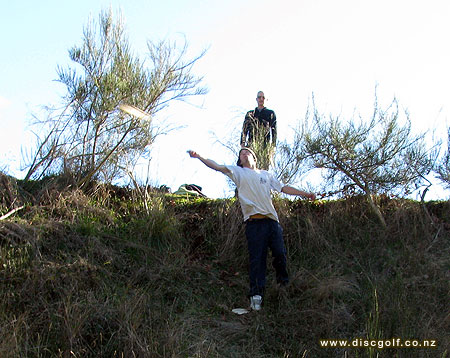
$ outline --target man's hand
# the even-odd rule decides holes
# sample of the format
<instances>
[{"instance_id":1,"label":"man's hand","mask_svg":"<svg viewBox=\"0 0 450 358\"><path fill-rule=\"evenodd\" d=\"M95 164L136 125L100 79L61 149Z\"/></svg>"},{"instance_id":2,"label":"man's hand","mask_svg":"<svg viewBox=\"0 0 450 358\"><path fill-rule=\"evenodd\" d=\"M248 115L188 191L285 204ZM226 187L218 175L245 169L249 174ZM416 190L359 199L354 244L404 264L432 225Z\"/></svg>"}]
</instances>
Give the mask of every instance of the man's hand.
<instances>
[{"instance_id":1,"label":"man's hand","mask_svg":"<svg viewBox=\"0 0 450 358\"><path fill-rule=\"evenodd\" d=\"M187 151L187 152L190 156L192 158L199 158L200 156L197 152L190 150Z\"/></svg>"},{"instance_id":2,"label":"man's hand","mask_svg":"<svg viewBox=\"0 0 450 358\"><path fill-rule=\"evenodd\" d=\"M206 159L196 152L192 150L188 150L187 152L190 156L192 158L196 158L200 160L202 162L208 167L214 170L219 171L225 174L230 173L230 171L226 166L217 164L217 163L210 159Z\"/></svg>"},{"instance_id":3,"label":"man's hand","mask_svg":"<svg viewBox=\"0 0 450 358\"><path fill-rule=\"evenodd\" d=\"M281 188L283 189L280 191L286 194L299 196L315 201L316 197L317 196L313 193L306 192L302 190L297 189L288 185L285 186Z\"/></svg>"}]
</instances>

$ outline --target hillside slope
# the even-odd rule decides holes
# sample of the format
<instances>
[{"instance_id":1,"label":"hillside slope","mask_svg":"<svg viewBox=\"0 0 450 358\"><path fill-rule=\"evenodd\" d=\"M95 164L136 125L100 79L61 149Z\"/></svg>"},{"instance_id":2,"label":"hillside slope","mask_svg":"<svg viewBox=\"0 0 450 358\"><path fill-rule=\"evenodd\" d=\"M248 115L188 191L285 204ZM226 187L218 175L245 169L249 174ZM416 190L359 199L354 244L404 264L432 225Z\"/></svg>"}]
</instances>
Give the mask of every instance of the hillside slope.
<instances>
[{"instance_id":1,"label":"hillside slope","mask_svg":"<svg viewBox=\"0 0 450 358\"><path fill-rule=\"evenodd\" d=\"M285 291L276 288L271 266L268 270L269 280L263 311L240 316L230 312L235 307L247 307L247 256L244 229L238 204L234 199L222 200L192 199L152 193L144 203L135 192L98 188L89 195L76 191L50 189L36 193L24 208L0 223L0 357L390 357L445 357L449 356L450 202L430 202L424 207L415 201L381 198L379 203L388 224L387 230L380 228L361 197L352 197L345 200L313 203L275 199L286 241L291 282ZM434 340L437 348L321 348L320 339L338 339L352 341L372 339ZM1 213L6 213L7 194L3 193Z\"/></svg>"}]
</instances>

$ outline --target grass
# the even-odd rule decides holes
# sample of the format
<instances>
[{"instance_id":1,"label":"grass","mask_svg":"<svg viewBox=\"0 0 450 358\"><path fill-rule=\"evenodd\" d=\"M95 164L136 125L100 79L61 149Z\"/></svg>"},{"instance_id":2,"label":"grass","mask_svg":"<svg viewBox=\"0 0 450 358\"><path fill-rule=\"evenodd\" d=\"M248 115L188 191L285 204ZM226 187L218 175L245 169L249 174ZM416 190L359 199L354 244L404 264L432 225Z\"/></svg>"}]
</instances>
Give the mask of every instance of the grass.
<instances>
[{"instance_id":1,"label":"grass","mask_svg":"<svg viewBox=\"0 0 450 358\"><path fill-rule=\"evenodd\" d=\"M450 202L431 202L426 204L427 216L419 202L384 198L380 204L387 223L387 230L381 229L362 198L354 197L343 200L311 203L277 198L275 202L284 231L291 281L286 290L277 290L272 269L268 269L269 280L262 312L239 316L230 312L233 307L247 307L247 252L239 204L234 200L183 199L172 195L151 194L145 207L138 196L112 191L96 191L88 195L79 191L67 191L52 189L17 214L0 223L0 357L354 357L448 357L450 321L449 309L450 219ZM434 339L438 345L436 349L320 348L319 339Z\"/></svg>"}]
</instances>

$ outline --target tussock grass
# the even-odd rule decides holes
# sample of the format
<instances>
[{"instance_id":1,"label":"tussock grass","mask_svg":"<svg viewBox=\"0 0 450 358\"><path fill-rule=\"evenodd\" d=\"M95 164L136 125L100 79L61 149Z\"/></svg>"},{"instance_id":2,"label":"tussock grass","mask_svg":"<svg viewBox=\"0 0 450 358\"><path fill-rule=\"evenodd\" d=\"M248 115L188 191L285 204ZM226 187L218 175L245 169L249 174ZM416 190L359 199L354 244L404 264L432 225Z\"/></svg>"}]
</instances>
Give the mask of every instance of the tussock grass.
<instances>
[{"instance_id":1,"label":"tussock grass","mask_svg":"<svg viewBox=\"0 0 450 358\"><path fill-rule=\"evenodd\" d=\"M380 206L386 218L387 229L381 229L362 198L354 197L343 200L311 203L277 198L275 202L284 231L291 281L286 290L276 288L273 271L269 266L266 296L263 311L240 316L230 313L233 307L247 307L247 254L240 208L235 200L183 199L175 196L150 193L144 204L141 197L132 193L97 188L88 195L79 191L48 190L25 209L0 223L0 357L391 357L446 357L449 353L450 318L449 313L450 204L446 202L429 202L424 209L418 202L380 197ZM320 348L319 339L394 339L436 339L437 349Z\"/></svg>"}]
</instances>

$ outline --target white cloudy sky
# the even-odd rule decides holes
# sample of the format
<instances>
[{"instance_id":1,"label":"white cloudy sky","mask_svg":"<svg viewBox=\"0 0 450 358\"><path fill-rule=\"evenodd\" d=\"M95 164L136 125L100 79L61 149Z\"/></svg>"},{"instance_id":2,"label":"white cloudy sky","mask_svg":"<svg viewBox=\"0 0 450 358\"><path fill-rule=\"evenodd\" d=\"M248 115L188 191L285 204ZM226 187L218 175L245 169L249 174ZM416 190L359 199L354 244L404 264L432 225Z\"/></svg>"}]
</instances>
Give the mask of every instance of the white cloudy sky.
<instances>
[{"instance_id":1,"label":"white cloudy sky","mask_svg":"<svg viewBox=\"0 0 450 358\"><path fill-rule=\"evenodd\" d=\"M193 149L220 162L234 161L229 152L217 143L213 133L220 138L226 138L232 130L240 129L245 111L255 107L256 92L263 89L267 98L266 106L276 111L280 139L289 138L293 127L303 118L312 92L321 111L328 113L351 113L355 108L363 114L371 113L376 85L380 103L388 104L395 96L410 115L415 131L434 129L444 137L450 111L450 3L446 0L303 0L257 1L251 0L205 1L158 0L112 1L83 0L67 2L44 0L39 2L29 1L3 2L0 6L0 26L2 41L0 76L0 168L6 167L10 172L20 177L21 151L30 147L33 136L26 125L33 114L38 115L40 106L57 104L64 90L56 81L56 66L69 66L67 49L81 42L83 27L103 9L122 10L132 47L141 55L145 57L147 39L156 40L164 39L175 40L181 44L187 38L190 53L194 55L207 48L207 52L194 69L195 73L204 77L204 83L210 92L201 99L193 100L196 105L176 104L158 118L185 127L158 139L154 146L150 180L155 185L166 184L174 190L182 183L198 183L209 197L225 196L228 189L222 174L213 172L187 156L186 149Z\"/></svg>"}]
</instances>

